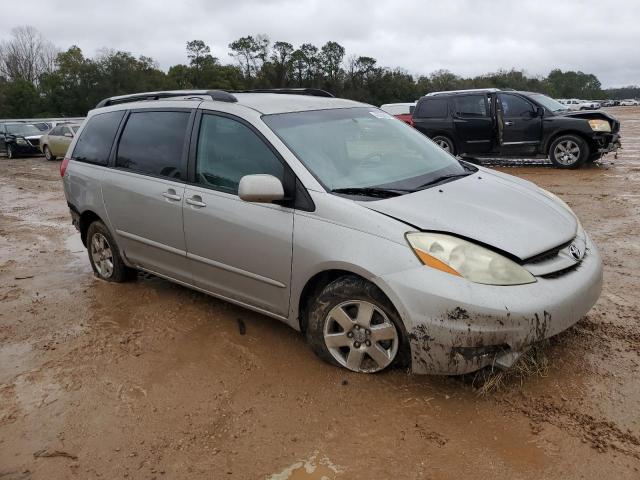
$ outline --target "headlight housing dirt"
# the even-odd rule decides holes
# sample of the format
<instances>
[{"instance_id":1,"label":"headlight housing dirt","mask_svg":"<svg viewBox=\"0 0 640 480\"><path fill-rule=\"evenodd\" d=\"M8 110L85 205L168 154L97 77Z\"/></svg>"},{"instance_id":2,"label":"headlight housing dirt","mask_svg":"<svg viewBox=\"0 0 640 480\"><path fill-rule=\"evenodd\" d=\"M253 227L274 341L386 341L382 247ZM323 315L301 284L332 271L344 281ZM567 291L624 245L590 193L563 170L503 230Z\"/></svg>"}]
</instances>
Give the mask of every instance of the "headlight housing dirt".
<instances>
[{"instance_id":1,"label":"headlight housing dirt","mask_svg":"<svg viewBox=\"0 0 640 480\"><path fill-rule=\"evenodd\" d=\"M604 132L611 132L611 126L609 122L605 120L601 119L589 119L588 122L590 126L593 131Z\"/></svg>"},{"instance_id":2,"label":"headlight housing dirt","mask_svg":"<svg viewBox=\"0 0 640 480\"><path fill-rule=\"evenodd\" d=\"M406 235L407 240L417 256L423 264L447 273L462 277L472 282L491 285L519 285L537 282L535 277L521 266L508 258L491 250L451 235L427 232L411 232Z\"/></svg>"}]
</instances>

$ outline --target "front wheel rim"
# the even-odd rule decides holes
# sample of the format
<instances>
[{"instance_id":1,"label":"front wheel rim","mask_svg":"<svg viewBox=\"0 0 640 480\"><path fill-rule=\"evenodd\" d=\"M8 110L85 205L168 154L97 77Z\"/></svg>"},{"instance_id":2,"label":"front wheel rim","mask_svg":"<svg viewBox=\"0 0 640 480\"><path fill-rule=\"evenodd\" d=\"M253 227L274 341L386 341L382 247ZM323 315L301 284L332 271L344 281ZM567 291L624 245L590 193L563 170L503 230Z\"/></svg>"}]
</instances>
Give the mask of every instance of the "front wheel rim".
<instances>
[{"instance_id":1,"label":"front wheel rim","mask_svg":"<svg viewBox=\"0 0 640 480\"><path fill-rule=\"evenodd\" d=\"M97 272L101 277L106 279L112 276L114 267L112 250L105 236L100 233L97 233L92 236L90 251L93 262Z\"/></svg>"},{"instance_id":2,"label":"front wheel rim","mask_svg":"<svg viewBox=\"0 0 640 480\"><path fill-rule=\"evenodd\" d=\"M44 150L45 156L47 160L50 160L51 158L51 153L48 147L45 147Z\"/></svg>"},{"instance_id":3,"label":"front wheel rim","mask_svg":"<svg viewBox=\"0 0 640 480\"><path fill-rule=\"evenodd\" d=\"M572 140L565 140L560 142L555 146L553 154L556 161L563 165L572 165L576 163L579 159L581 155L580 147L577 143Z\"/></svg>"},{"instance_id":4,"label":"front wheel rim","mask_svg":"<svg viewBox=\"0 0 640 480\"><path fill-rule=\"evenodd\" d=\"M13 150L11 146L8 146L7 149L7 157L10 159L14 158L13 157Z\"/></svg>"},{"instance_id":5,"label":"front wheel rim","mask_svg":"<svg viewBox=\"0 0 640 480\"><path fill-rule=\"evenodd\" d=\"M351 300L339 304L332 308L325 319L323 334L325 344L329 352L340 365L355 372L372 373L383 370L391 364L397 355L399 344L399 337L396 327L383 310L372 303L362 300Z\"/></svg>"}]
</instances>

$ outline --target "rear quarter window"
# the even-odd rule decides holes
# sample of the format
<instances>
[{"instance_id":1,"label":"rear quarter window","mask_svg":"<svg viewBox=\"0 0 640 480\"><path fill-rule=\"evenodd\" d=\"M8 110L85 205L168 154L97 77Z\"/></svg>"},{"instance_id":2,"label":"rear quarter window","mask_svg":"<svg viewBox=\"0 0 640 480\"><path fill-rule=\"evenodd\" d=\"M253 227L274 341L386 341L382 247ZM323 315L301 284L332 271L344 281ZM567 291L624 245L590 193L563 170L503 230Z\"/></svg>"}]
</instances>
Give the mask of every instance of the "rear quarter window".
<instances>
[{"instance_id":1,"label":"rear quarter window","mask_svg":"<svg viewBox=\"0 0 640 480\"><path fill-rule=\"evenodd\" d=\"M416 117L423 118L446 118L448 114L448 100L444 98L433 98L424 100L420 103L415 114Z\"/></svg>"},{"instance_id":2,"label":"rear quarter window","mask_svg":"<svg viewBox=\"0 0 640 480\"><path fill-rule=\"evenodd\" d=\"M119 125L124 115L124 111L114 111L95 115L91 117L82 132L76 144L73 152L71 158L78 161L105 166L108 164L110 151Z\"/></svg>"}]
</instances>

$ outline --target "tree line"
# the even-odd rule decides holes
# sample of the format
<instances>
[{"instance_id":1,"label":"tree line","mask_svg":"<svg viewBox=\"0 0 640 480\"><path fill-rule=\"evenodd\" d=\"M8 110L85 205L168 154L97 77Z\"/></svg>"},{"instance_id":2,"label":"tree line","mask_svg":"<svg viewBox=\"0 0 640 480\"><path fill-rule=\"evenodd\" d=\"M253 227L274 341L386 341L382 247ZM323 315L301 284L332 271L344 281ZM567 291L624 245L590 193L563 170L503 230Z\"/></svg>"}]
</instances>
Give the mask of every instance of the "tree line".
<instances>
[{"instance_id":1,"label":"tree line","mask_svg":"<svg viewBox=\"0 0 640 480\"><path fill-rule=\"evenodd\" d=\"M308 42L297 46L285 41L272 41L265 35L250 35L237 39L228 45L231 64L212 56L210 47L202 40L186 41L185 63L171 66L165 73L154 59L144 56L135 57L129 52L104 49L92 58L86 56L78 46L72 46L65 51L60 50L32 26L14 28L10 39L0 43L0 117L83 116L103 98L127 93L173 89L209 89L242 90L256 88L308 87L325 89L338 96L374 104L412 101L429 92L442 90L493 87L542 92L557 98L626 98L640 95L640 86L603 90L600 82L594 74L554 69L546 77L530 76L525 71L512 69L465 78L446 70L438 70L429 75L415 76L401 68L389 68L378 65L376 59L368 56L349 55L339 43L330 41L319 47Z\"/></svg>"}]
</instances>

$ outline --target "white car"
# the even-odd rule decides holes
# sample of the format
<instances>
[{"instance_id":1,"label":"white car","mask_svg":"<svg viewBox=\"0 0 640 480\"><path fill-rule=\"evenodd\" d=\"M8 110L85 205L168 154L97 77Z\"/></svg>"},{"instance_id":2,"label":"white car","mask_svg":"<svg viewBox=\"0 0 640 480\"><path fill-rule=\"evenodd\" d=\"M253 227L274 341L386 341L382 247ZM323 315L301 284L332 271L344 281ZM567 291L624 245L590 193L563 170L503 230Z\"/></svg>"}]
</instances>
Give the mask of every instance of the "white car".
<instances>
[{"instance_id":1,"label":"white car","mask_svg":"<svg viewBox=\"0 0 640 480\"><path fill-rule=\"evenodd\" d=\"M560 102L567 106L569 110L595 110L601 107L600 103L591 101L576 99L567 99Z\"/></svg>"},{"instance_id":2,"label":"white car","mask_svg":"<svg viewBox=\"0 0 640 480\"><path fill-rule=\"evenodd\" d=\"M640 102L637 100L631 99L627 99L625 100L621 100L619 104L621 106L636 106L640 105Z\"/></svg>"}]
</instances>

